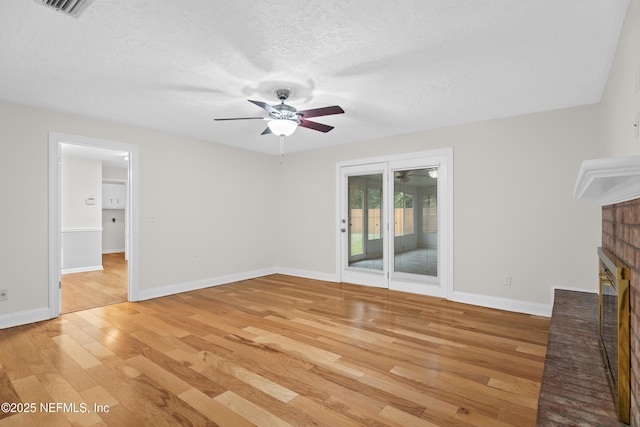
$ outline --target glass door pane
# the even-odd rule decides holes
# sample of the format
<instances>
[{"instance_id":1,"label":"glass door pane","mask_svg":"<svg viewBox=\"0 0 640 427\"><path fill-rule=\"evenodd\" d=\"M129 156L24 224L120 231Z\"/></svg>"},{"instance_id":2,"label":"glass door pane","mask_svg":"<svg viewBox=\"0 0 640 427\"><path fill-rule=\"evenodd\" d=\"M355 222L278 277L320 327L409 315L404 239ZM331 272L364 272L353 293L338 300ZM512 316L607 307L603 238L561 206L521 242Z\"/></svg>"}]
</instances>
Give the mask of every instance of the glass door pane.
<instances>
[{"instance_id":1,"label":"glass door pane","mask_svg":"<svg viewBox=\"0 0 640 427\"><path fill-rule=\"evenodd\" d=\"M348 265L352 267L376 270L383 270L382 221L382 192L383 174L378 174L368 175L348 176L348 232L349 244Z\"/></svg>"},{"instance_id":2,"label":"glass door pane","mask_svg":"<svg viewBox=\"0 0 640 427\"><path fill-rule=\"evenodd\" d=\"M367 207L368 211L367 215L368 223L368 240L376 240L381 238L381 198L382 192L381 188L367 188Z\"/></svg>"},{"instance_id":3,"label":"glass door pane","mask_svg":"<svg viewBox=\"0 0 640 427\"><path fill-rule=\"evenodd\" d=\"M364 209L363 205L364 201L364 192L358 183L352 182L350 179L349 188L349 256L350 260L364 254L364 248L363 244L364 240L363 236L365 229L364 214L363 216Z\"/></svg>"},{"instance_id":4,"label":"glass door pane","mask_svg":"<svg viewBox=\"0 0 640 427\"><path fill-rule=\"evenodd\" d=\"M394 197L393 221L394 225L394 249L393 272L438 277L437 267L438 263L437 254L438 229L437 224L437 168L398 170L394 171L393 189Z\"/></svg>"}]
</instances>

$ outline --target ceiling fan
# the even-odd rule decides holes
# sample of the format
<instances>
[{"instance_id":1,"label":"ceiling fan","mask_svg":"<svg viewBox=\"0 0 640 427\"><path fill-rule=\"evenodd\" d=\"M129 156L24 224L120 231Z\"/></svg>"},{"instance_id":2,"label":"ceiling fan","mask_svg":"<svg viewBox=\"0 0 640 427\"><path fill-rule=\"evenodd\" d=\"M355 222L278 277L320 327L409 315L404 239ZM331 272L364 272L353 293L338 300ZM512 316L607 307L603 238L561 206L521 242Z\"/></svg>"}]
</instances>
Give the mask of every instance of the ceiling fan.
<instances>
[{"instance_id":1,"label":"ceiling fan","mask_svg":"<svg viewBox=\"0 0 640 427\"><path fill-rule=\"evenodd\" d=\"M322 116L345 113L340 106L332 106L320 108L299 111L293 107L284 103L292 92L288 89L279 89L275 91L276 95L280 101L280 104L270 105L264 102L252 100L248 101L262 108L268 112L268 117L217 118L213 120L219 121L232 120L242 120L259 119L268 121L267 127L261 134L275 134L282 137L291 135L298 126L307 128L325 133L330 131L335 127L308 120L308 118Z\"/></svg>"},{"instance_id":2,"label":"ceiling fan","mask_svg":"<svg viewBox=\"0 0 640 427\"><path fill-rule=\"evenodd\" d=\"M433 179L436 179L438 175L437 168L426 168L428 169L407 170L395 171L394 178L400 182L405 183L410 182L412 177L421 178L425 178L429 177Z\"/></svg>"}]
</instances>

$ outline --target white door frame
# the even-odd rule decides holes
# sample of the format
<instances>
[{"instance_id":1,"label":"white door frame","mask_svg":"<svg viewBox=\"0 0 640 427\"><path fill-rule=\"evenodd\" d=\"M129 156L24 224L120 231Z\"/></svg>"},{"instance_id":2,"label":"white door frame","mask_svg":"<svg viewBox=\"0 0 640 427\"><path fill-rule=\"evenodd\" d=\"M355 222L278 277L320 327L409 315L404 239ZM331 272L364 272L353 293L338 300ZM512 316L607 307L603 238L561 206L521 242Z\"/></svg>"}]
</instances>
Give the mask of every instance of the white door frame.
<instances>
[{"instance_id":1,"label":"white door frame","mask_svg":"<svg viewBox=\"0 0 640 427\"><path fill-rule=\"evenodd\" d=\"M56 132L49 132L49 152L48 156L49 170L49 228L49 307L50 319L60 316L61 252L61 172L60 143L67 143L89 147L129 152L128 184L129 183L127 220L130 225L126 243L129 249L128 276L128 301L139 301L139 269L138 265L139 253L139 216L138 212L139 198L138 186L139 166L139 149L137 145Z\"/></svg>"},{"instance_id":2,"label":"white door frame","mask_svg":"<svg viewBox=\"0 0 640 427\"><path fill-rule=\"evenodd\" d=\"M344 234L341 230L344 213L344 195L343 168L362 166L366 171L366 165L385 163L389 164L388 179L389 183L393 178L393 170L399 170L406 167L418 167L422 165L432 165L438 167L438 232L438 280L437 286L424 282L404 280L402 274L392 276L389 266L384 267L386 284L390 289L451 299L453 292L453 191L453 148L446 148L419 152L354 160L336 163L336 276L342 281L350 282L350 273L345 274L344 259L349 255L344 253L346 249ZM387 234L387 247L391 245L388 239L394 240L388 224L391 210L389 207L383 233ZM373 279L372 286L380 286L377 279ZM392 188L387 182L386 188ZM388 262L389 256L385 256ZM362 282L354 283L367 284Z\"/></svg>"}]
</instances>

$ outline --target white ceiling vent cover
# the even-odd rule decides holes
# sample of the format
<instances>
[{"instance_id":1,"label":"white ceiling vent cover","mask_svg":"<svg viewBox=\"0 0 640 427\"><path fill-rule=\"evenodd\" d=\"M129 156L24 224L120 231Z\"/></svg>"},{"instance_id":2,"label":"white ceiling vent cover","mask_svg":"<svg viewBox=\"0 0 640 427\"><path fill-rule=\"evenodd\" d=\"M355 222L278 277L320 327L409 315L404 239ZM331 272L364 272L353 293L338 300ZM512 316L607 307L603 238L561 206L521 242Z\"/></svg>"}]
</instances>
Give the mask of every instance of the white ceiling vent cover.
<instances>
[{"instance_id":1,"label":"white ceiling vent cover","mask_svg":"<svg viewBox=\"0 0 640 427\"><path fill-rule=\"evenodd\" d=\"M92 0L34 0L35 2L43 5L53 9L66 15L78 18L81 13L94 1Z\"/></svg>"}]
</instances>

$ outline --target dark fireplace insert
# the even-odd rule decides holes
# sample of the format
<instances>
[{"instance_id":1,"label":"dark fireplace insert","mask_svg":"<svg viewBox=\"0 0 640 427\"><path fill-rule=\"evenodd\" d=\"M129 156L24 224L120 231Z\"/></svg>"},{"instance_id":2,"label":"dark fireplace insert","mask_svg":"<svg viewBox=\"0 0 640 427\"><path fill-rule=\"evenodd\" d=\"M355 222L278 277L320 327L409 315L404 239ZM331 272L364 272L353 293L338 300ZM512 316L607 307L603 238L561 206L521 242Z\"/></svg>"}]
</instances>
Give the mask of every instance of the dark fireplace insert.
<instances>
[{"instance_id":1,"label":"dark fireplace insert","mask_svg":"<svg viewBox=\"0 0 640 427\"><path fill-rule=\"evenodd\" d=\"M599 316L599 334L603 358L608 370L612 395L616 408L619 422L629 423L630 411L630 334L629 330L630 320L629 297L630 269L614 254L605 248L598 248L600 269Z\"/></svg>"}]
</instances>

